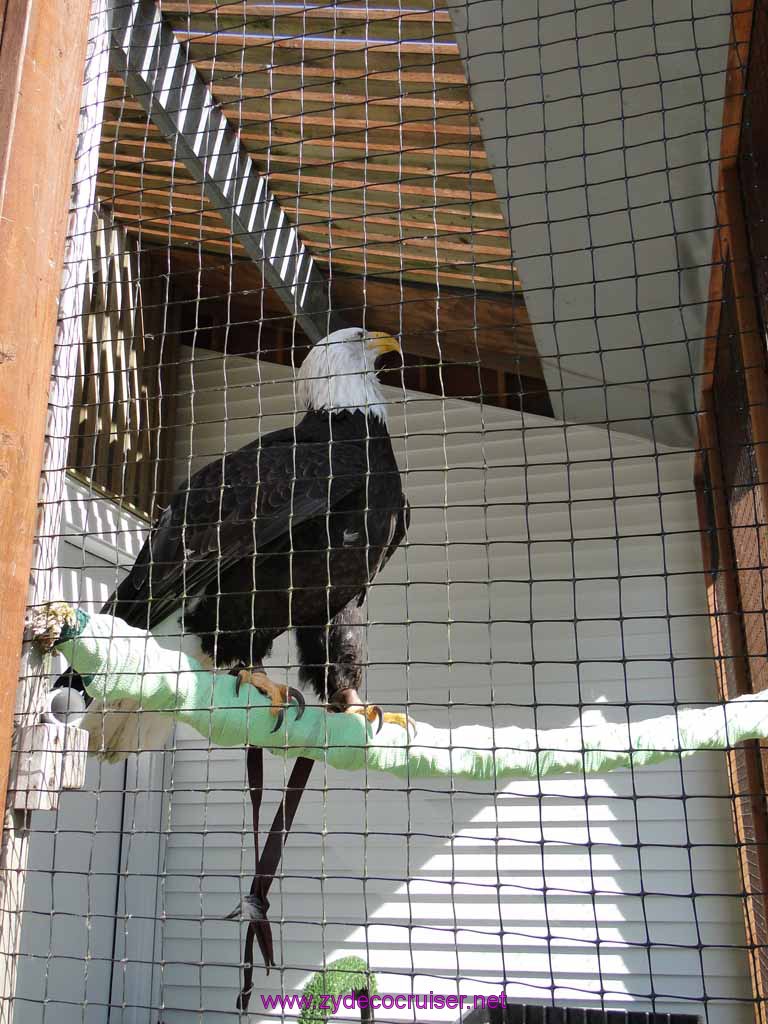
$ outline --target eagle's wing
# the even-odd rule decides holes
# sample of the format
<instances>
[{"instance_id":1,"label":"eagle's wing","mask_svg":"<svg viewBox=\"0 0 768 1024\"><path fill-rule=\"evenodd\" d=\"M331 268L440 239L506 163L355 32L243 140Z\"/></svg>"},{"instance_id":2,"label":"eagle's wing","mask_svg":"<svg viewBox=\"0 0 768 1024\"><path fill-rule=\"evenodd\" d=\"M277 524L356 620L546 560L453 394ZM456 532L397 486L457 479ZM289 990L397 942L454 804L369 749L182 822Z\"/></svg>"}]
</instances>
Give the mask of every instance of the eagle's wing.
<instances>
[{"instance_id":1,"label":"eagle's wing","mask_svg":"<svg viewBox=\"0 0 768 1024\"><path fill-rule=\"evenodd\" d=\"M411 507L404 493L402 496L402 502L401 507L395 519L395 524L391 539L383 558L379 570L380 572L388 562L405 537L410 524L411 514Z\"/></svg>"},{"instance_id":2,"label":"eagle's wing","mask_svg":"<svg viewBox=\"0 0 768 1024\"><path fill-rule=\"evenodd\" d=\"M370 582L383 570L405 537L410 521L411 512L410 505L405 495L401 492L400 496L401 504L399 510L391 512L391 524L387 543L379 559L378 564L371 566ZM365 599L365 591L360 597L359 604Z\"/></svg>"},{"instance_id":3,"label":"eagle's wing","mask_svg":"<svg viewBox=\"0 0 768 1024\"><path fill-rule=\"evenodd\" d=\"M181 606L184 598L194 596L236 562L282 540L288 544L292 527L333 509L343 498L364 486L367 469L366 448L357 442L320 442L259 445L257 442L206 466L191 478L189 486L178 491L152 530L131 571L104 608L131 624L151 628Z\"/></svg>"}]
</instances>

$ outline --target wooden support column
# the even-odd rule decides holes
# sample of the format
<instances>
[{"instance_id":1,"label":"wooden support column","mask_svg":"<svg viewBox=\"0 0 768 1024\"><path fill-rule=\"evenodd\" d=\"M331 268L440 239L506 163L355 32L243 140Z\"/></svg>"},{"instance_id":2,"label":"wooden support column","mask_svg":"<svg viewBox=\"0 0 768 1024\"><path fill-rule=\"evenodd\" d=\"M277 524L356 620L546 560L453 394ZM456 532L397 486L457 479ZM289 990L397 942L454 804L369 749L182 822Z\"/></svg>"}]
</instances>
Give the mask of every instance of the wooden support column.
<instances>
[{"instance_id":1,"label":"wooden support column","mask_svg":"<svg viewBox=\"0 0 768 1024\"><path fill-rule=\"evenodd\" d=\"M720 209L726 225L719 229L723 237L721 246L722 258L729 263L733 277L735 311L742 354L752 432L755 442L755 455L758 471L758 482L763 493L764 507L768 510L768 383L765 341L756 303L754 281L750 264L750 252L741 199L741 190L736 168L723 170Z\"/></svg>"},{"instance_id":2,"label":"wooden support column","mask_svg":"<svg viewBox=\"0 0 768 1024\"><path fill-rule=\"evenodd\" d=\"M8 0L0 40L0 650L0 800L4 804L23 624L29 590L31 557L37 521L39 483L43 454L49 390L87 34L90 0L58 0L53 4L23 0Z\"/></svg>"},{"instance_id":3,"label":"wooden support column","mask_svg":"<svg viewBox=\"0 0 768 1024\"><path fill-rule=\"evenodd\" d=\"M756 225L745 223L742 126L751 100L748 78L753 41L754 0L733 0L717 199L718 223L713 248L700 419L701 464L708 472L697 479L714 651L722 697L766 689L768 620L762 592L765 575L763 555L768 537L768 398L764 329L756 300L754 272L748 234ZM768 759L760 742L745 743L729 755L733 815L742 876L747 949L753 986L755 1024L768 1024L768 817L765 797Z\"/></svg>"},{"instance_id":4,"label":"wooden support column","mask_svg":"<svg viewBox=\"0 0 768 1024\"><path fill-rule=\"evenodd\" d=\"M60 389L49 389L74 165L91 0L5 0L0 27L0 634L3 656L0 666L0 799L5 807L11 742L19 692L18 683L23 620L29 596L34 537L56 497L40 489L40 473L46 446L50 452L67 414L61 407ZM28 836L24 814L10 812L4 817L0 867L0 1024L12 1021L18 945L21 928ZM34 564L41 566L41 551L37 549Z\"/></svg>"}]
</instances>

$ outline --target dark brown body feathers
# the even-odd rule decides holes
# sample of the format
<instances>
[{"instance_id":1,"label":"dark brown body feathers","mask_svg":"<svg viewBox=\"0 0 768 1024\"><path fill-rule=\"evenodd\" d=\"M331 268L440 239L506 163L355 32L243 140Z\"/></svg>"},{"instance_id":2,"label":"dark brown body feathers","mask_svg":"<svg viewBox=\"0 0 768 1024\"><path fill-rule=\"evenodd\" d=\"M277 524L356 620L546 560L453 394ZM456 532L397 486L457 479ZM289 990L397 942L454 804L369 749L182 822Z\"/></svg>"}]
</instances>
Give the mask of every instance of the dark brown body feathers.
<instances>
[{"instance_id":1,"label":"dark brown body feathers","mask_svg":"<svg viewBox=\"0 0 768 1024\"><path fill-rule=\"evenodd\" d=\"M309 412L295 428L275 432L205 466L178 490L151 532L133 568L104 608L132 625L150 629L177 611L185 630L199 635L204 651L220 666L258 664L268 653L275 638L289 628L295 628L303 676L323 699L340 686L359 684L362 636L359 608L370 582L402 541L408 524L409 510L386 426L378 419L358 411L330 415L324 412Z\"/></svg>"}]
</instances>

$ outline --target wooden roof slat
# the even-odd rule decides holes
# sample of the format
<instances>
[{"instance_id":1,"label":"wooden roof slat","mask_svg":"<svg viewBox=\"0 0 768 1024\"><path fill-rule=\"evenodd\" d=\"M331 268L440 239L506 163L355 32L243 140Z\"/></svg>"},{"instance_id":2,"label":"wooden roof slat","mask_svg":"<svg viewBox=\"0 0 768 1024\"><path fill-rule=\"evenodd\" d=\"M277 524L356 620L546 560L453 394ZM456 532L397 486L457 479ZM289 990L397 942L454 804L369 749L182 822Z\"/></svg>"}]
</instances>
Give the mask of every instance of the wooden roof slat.
<instances>
[{"instance_id":1,"label":"wooden roof slat","mask_svg":"<svg viewBox=\"0 0 768 1024\"><path fill-rule=\"evenodd\" d=\"M396 196L420 196L430 198L439 197L457 200L463 199L468 203L485 199L492 201L496 199L495 193L477 189L468 192L461 188L463 177L452 172L436 179L429 175L417 174L405 181L394 178L387 180L370 180L365 184L366 192L377 194L384 189L389 196L394 192ZM343 177L332 170L328 173L301 173L301 184L313 186L314 194L318 194L318 186L324 191L332 192L355 191L360 188L360 181L351 177ZM172 170L174 162L172 158L146 159L144 154L117 153L117 157L121 163L138 166L147 166L154 169L165 168ZM267 176L271 185L287 182L295 184L296 176L282 171L272 171ZM421 181L431 183L421 185Z\"/></svg>"},{"instance_id":2,"label":"wooden roof slat","mask_svg":"<svg viewBox=\"0 0 768 1024\"><path fill-rule=\"evenodd\" d=\"M347 160L361 166L367 161L381 166L409 164L417 159L468 173L488 173L485 153L481 146L458 147L443 143L424 145L393 146L358 141L348 136L337 138L330 136L308 139L297 133L290 134L273 126L267 126L266 130L240 130L241 139L268 153L270 160L285 158L304 161L311 159L316 161ZM104 139L151 139L166 144L157 130L145 121L110 116L104 120Z\"/></svg>"},{"instance_id":3,"label":"wooden roof slat","mask_svg":"<svg viewBox=\"0 0 768 1024\"><path fill-rule=\"evenodd\" d=\"M236 119L240 124L242 138L254 137L250 126L252 122L258 122L268 125L268 131L264 133L270 142L269 135L280 131L287 122L303 129L306 124L323 124L330 120L339 128L345 125L358 125L359 121L336 115L331 107L328 111L330 118L318 118L317 115L327 112L307 111L301 112L301 104L292 102L287 104L292 109L281 112L268 110L269 103L264 101L263 110L248 105L238 109ZM460 118L454 118L449 125L446 120L453 116L448 114L438 121L423 117L414 118L412 123L421 124L421 151L425 153L434 153L440 149L439 143L426 147L424 143L433 133L442 134L446 126L462 127ZM383 122L372 117L365 119L370 131L377 131L377 125L382 124L388 128L399 128L399 122ZM345 144L345 134L335 136L336 146L341 147ZM267 154L256 152L254 158L263 164ZM485 167L475 169L480 173L489 173ZM369 103L366 107L368 115L373 114ZM114 100L110 105L110 109L114 110L117 104ZM481 146L477 144L479 154L483 153ZM455 130L453 134L462 134ZM465 127L464 136L468 135ZM334 136L326 136L333 140ZM371 159L377 156L373 153Z\"/></svg>"},{"instance_id":4,"label":"wooden roof slat","mask_svg":"<svg viewBox=\"0 0 768 1024\"><path fill-rule=\"evenodd\" d=\"M308 113L316 103L320 110L328 108L349 113L358 106L384 110L394 106L406 112L409 108L472 115L472 104L459 87L442 87L437 89L424 85L403 92L401 84L396 81L382 83L376 88L370 87L364 79L345 84L344 90L336 86L331 88L305 83L290 86L280 82L277 87L266 81L259 87L234 84L229 76L220 80L214 75L211 80L219 97L235 97L231 101L222 100L223 105L234 110L245 109L263 110L264 101L290 109L292 104L298 105Z\"/></svg>"},{"instance_id":5,"label":"wooden roof slat","mask_svg":"<svg viewBox=\"0 0 768 1024\"><path fill-rule=\"evenodd\" d=\"M427 268L404 263L391 257L386 251L368 253L363 266L360 256L353 251L342 248L334 252L333 264L361 274L387 275L394 279L411 279L435 286L439 283L465 289L468 278L467 264L449 263ZM192 232L188 233L176 226L169 238L169 231L150 227L142 227L141 236L167 244L182 245L196 250L202 245L204 249L217 253L242 255L242 248L230 238L224 241L213 238L201 238L199 233ZM480 290L497 291L508 294L514 293L509 272L495 273L496 267L472 264L471 279ZM141 218L123 213L120 217L128 223L140 224ZM327 267L327 262L318 256L318 263Z\"/></svg>"},{"instance_id":6,"label":"wooden roof slat","mask_svg":"<svg viewBox=\"0 0 768 1024\"><path fill-rule=\"evenodd\" d=\"M497 200L495 192L473 188L470 176L456 174L452 172L436 179L429 175L421 174L409 175L402 179L392 178L388 180L368 180L365 184L366 192L374 193L384 189L405 196L412 195L458 199L470 203L477 199ZM334 191L349 189L356 190L361 187L359 180L334 173L325 174L315 171L301 175L303 185L322 186ZM295 175L286 174L281 171L271 171L269 177L271 182L290 181L295 182ZM461 187L466 177L469 192ZM431 183L423 185L417 183L422 180ZM457 187L449 187L453 183Z\"/></svg>"},{"instance_id":7,"label":"wooden roof slat","mask_svg":"<svg viewBox=\"0 0 768 1024\"><path fill-rule=\"evenodd\" d=\"M363 75L339 80L333 77L317 79L294 73L282 78L274 74L274 69L253 70L246 75L224 72L216 65L208 77L217 94L225 105L235 109L241 104L263 100L284 103L293 102L303 104L313 103L330 105L336 109L365 103L387 107L398 105L405 109L431 109L471 114L473 109L464 84L440 84L427 75L422 82L405 84L398 75L369 78ZM124 93L123 83L117 75L108 80L109 96Z\"/></svg>"},{"instance_id":8,"label":"wooden roof slat","mask_svg":"<svg viewBox=\"0 0 768 1024\"><path fill-rule=\"evenodd\" d=\"M297 19L283 19L284 31L275 31L268 19L260 28L242 27L242 22L236 27L216 29L215 19L211 18L200 29L188 28L186 18L174 18L176 36L179 41L194 46L210 46L227 54L245 48L249 50L261 46L270 46L276 49L327 50L340 50L353 51L363 49L379 50L384 53L421 53L433 49L453 53L458 50L450 19L441 23L411 23L403 33L395 17L381 23L333 26L324 32L314 26L303 28L300 15Z\"/></svg>"},{"instance_id":9,"label":"wooden roof slat","mask_svg":"<svg viewBox=\"0 0 768 1024\"><path fill-rule=\"evenodd\" d=\"M470 224L478 221L504 223L495 198L476 198L470 203L436 202L431 194L427 197L428 201L421 203L414 199L405 202L395 193L382 192L369 196L364 196L351 190L340 192L318 192L299 195L283 193L276 190L283 200L290 205L291 214L295 214L298 204L314 204L332 218L335 207L347 211L357 209L392 211L392 216L418 214L442 217L447 223ZM101 166L100 178L104 192L104 200L108 202L113 183L123 182L122 191L138 194L155 186L167 185L168 179L164 173L147 168L136 171L137 160L128 166L115 165L108 156L103 156ZM177 173L173 191L189 199L200 194L187 191L180 194L179 189L195 189L194 181Z\"/></svg>"},{"instance_id":10,"label":"wooden roof slat","mask_svg":"<svg viewBox=\"0 0 768 1024\"><path fill-rule=\"evenodd\" d=\"M301 196L295 209L300 222L309 224L333 222L342 224L346 221L373 224L395 223L402 227L420 227L424 230L437 230L441 233L477 233L505 238L507 250L509 235L503 220L491 207L492 200L484 200L458 208L449 204L401 205L393 213L386 213L389 207L365 202L358 198L331 196L330 208L327 197Z\"/></svg>"},{"instance_id":11,"label":"wooden roof slat","mask_svg":"<svg viewBox=\"0 0 768 1024\"><path fill-rule=\"evenodd\" d=\"M363 24L400 19L405 22L432 20L452 26L448 11L423 2L407 9L400 5L386 9L384 5L377 2L373 7L359 1L308 4L288 3L260 3L247 0L227 0L218 3L213 0L160 0L160 7L165 15L182 15L185 22L190 18L206 16L222 24L227 20L246 20L249 25L254 21L284 16L301 16L312 22L336 18L341 21L351 21Z\"/></svg>"},{"instance_id":12,"label":"wooden roof slat","mask_svg":"<svg viewBox=\"0 0 768 1024\"><path fill-rule=\"evenodd\" d=\"M469 123L468 118L450 113L427 117L422 115L407 121L395 120L389 111L383 118L373 118L369 107L367 117L361 119L352 117L336 116L332 113L324 117L322 113L300 112L271 116L268 111L254 111L246 109L237 113L237 120L240 125L269 123L278 130L283 126L294 126L306 131L313 126L333 130L338 138L343 138L346 131L358 138L363 134L368 137L379 132L388 132L387 138L397 146L401 135L426 137L449 136L462 139L472 139L481 144L480 130L474 125Z\"/></svg>"},{"instance_id":13,"label":"wooden roof slat","mask_svg":"<svg viewBox=\"0 0 768 1024\"><path fill-rule=\"evenodd\" d=\"M427 84L436 88L447 87L461 87L466 89L466 79L458 53L438 53L428 68L411 66L407 60L400 62L396 68L369 69L337 63L327 64L316 61L306 64L293 64L285 65L255 62L249 59L230 60L219 55L214 59L208 59L197 62L197 67L210 79L216 74L219 80L241 81L248 88L249 80L264 75L277 81L288 80L289 87L308 83L315 84L326 81L343 81L346 87L355 82L366 81L373 87L379 82L394 82L410 88L412 84Z\"/></svg>"},{"instance_id":14,"label":"wooden roof slat","mask_svg":"<svg viewBox=\"0 0 768 1024\"><path fill-rule=\"evenodd\" d=\"M429 253L417 252L414 246L397 246L392 239L367 237L341 231L331 231L345 238L344 243L328 245L328 232L315 231L313 236L319 240L312 249L317 259L327 262L332 255L345 253L349 256L357 252L358 261L369 255L378 256L397 266L403 266L407 263L424 263L441 267L438 257L441 247L430 238L424 247ZM499 274L512 277L510 265L500 258L501 254L496 249L489 249L477 261L472 259L472 253L481 251L471 246L451 244L446 247L446 251L457 255L447 257L446 266L453 267L469 263L487 274L497 270ZM182 217L174 217L173 230L185 233L187 238L216 237L239 244L238 238L224 225L209 221L204 226L199 219L188 220ZM119 204L115 204L121 211L121 219L130 220L147 230L170 226L168 221L160 218L147 217L142 213L133 213ZM382 242L387 242L387 248L378 248Z\"/></svg>"},{"instance_id":15,"label":"wooden roof slat","mask_svg":"<svg viewBox=\"0 0 768 1024\"><path fill-rule=\"evenodd\" d=\"M309 221L325 223L338 219L363 216L371 212L390 217L396 223L403 216L418 218L431 230L435 220L442 225L455 226L470 233L479 225L504 225L495 200L478 200L470 205L460 206L447 201L443 203L425 202L399 203L397 195L362 196L349 191L341 194L332 193L299 196L282 196L295 222L301 217L304 210L315 215ZM99 180L99 192L108 203L118 196L140 196L146 192L163 192L152 185L165 184L164 175L104 164ZM193 182L176 181L172 195L189 202L197 199L199 208L200 195L181 190L195 187Z\"/></svg>"},{"instance_id":16,"label":"wooden roof slat","mask_svg":"<svg viewBox=\"0 0 768 1024\"><path fill-rule=\"evenodd\" d=\"M380 165L377 160L326 160L316 162L302 161L301 176L307 182L326 178L335 185L349 185L351 181L350 175L342 172L362 172L365 176L366 186L400 184L408 186L422 178L436 183L426 189L428 195L441 194L434 190L442 187L441 183L449 180L451 185L459 185L465 181L468 201L472 201L475 196L496 199L495 192L488 187L492 182L491 174L486 171L476 171L457 170L453 165L446 169L412 162L408 164L407 177L403 178L401 162L396 161L394 166ZM105 133L105 140L111 138L113 142L112 153L131 157L139 151L144 162L150 164L155 161L164 162L172 152L163 139L138 139ZM294 169L295 161L278 155L269 157L268 165L261 168L263 172L276 177L282 168Z\"/></svg>"},{"instance_id":17,"label":"wooden roof slat","mask_svg":"<svg viewBox=\"0 0 768 1024\"><path fill-rule=\"evenodd\" d=\"M328 209L310 209L310 200L302 200L292 213L296 226L301 230L304 226L317 227L351 228L362 234L368 227L389 229L393 236L408 238L408 230L421 232L418 237L424 237L426 231L430 237L459 239L466 245L471 244L472 239L488 242L493 240L499 249L507 248L508 231L494 227L449 223L436 218L433 210L423 211L420 219L415 214L411 219L407 215L385 216L358 208L344 216L329 215ZM151 189L138 193L131 191L113 193L113 204L123 204L136 209L150 216L162 214L166 219L171 215L171 210L188 216L200 214L206 219L215 218L217 214L201 203L199 196L186 197L182 195L171 196L161 190Z\"/></svg>"},{"instance_id":18,"label":"wooden roof slat","mask_svg":"<svg viewBox=\"0 0 768 1024\"><path fill-rule=\"evenodd\" d=\"M362 137L373 148L410 151L417 148L432 149L457 145L438 137L448 133L458 139L458 145L465 149L471 146L473 151L484 153L482 141L478 128L468 118L449 115L430 118L421 116L409 122L393 121L391 111L384 120L362 122L358 119L345 119L302 114L298 110L292 117L236 118L242 137L266 138L271 142L284 138L308 141L323 141L343 145L347 141L358 144ZM142 123L143 109L136 101L112 94L105 101L112 117L136 125ZM447 125L448 117L453 117L453 124ZM238 112L230 109L228 113L232 116Z\"/></svg>"},{"instance_id":19,"label":"wooden roof slat","mask_svg":"<svg viewBox=\"0 0 768 1024\"><path fill-rule=\"evenodd\" d=\"M326 63L333 59L346 67L358 67L362 58L375 71L396 71L405 55L413 69L433 67L435 48L451 59L459 56L454 41L433 43L372 41L369 45L360 40L296 37L273 39L257 37L247 40L235 36L211 38L180 30L175 33L180 41L187 44L190 57L194 62L215 60L218 56L230 62L236 56L251 63L261 63L294 66L308 63Z\"/></svg>"},{"instance_id":20,"label":"wooden roof slat","mask_svg":"<svg viewBox=\"0 0 768 1024\"><path fill-rule=\"evenodd\" d=\"M439 328L446 358L476 362L479 350L483 365L540 378L541 368L512 260L509 239L447 14L429 2L381 0L371 12L361 0L306 6L248 0L159 0L159 5L214 98L319 266L328 269L334 304L344 318L380 329L407 329L412 352L436 356L434 331ZM127 94L122 80L114 76L108 82L107 107L98 182L99 193L141 241L142 252L164 245L173 265L190 266L189 300L203 300L195 269L219 260L229 322L244 324L265 314L280 328L284 316L252 266L248 269L238 234L183 167L136 97ZM235 278L248 277L251 286L235 295Z\"/></svg>"},{"instance_id":21,"label":"wooden roof slat","mask_svg":"<svg viewBox=\"0 0 768 1024\"><path fill-rule=\"evenodd\" d=\"M462 147L450 145L443 142L435 143L425 139L422 145L416 139L411 145L383 145L371 140L360 142L348 135L340 137L329 136L314 138L304 138L298 133L291 134L285 127L272 126L266 132L247 128L241 131L241 138L259 145L270 144L270 156L291 155L295 158L309 155L322 154L326 158L329 151L337 158L401 161L408 162L415 159L438 160L445 164L454 163L462 170L485 170L487 166L486 154L480 144Z\"/></svg>"},{"instance_id":22,"label":"wooden roof slat","mask_svg":"<svg viewBox=\"0 0 768 1024\"><path fill-rule=\"evenodd\" d=\"M352 222L324 222L306 223L299 219L296 225L301 227L303 236L308 239L314 239L313 252L321 258L340 246L354 244L361 252L368 248L382 243L399 247L403 250L426 250L432 253L472 253L504 260L505 255L505 235L497 233L488 239L482 232L476 232L467 238L467 232L433 230L431 234L410 235L389 220L373 226L362 222L352 227ZM176 208L175 223L185 227L198 226L203 234L229 235L229 229L221 226L221 218L213 211L180 210ZM129 212L139 217L144 225L169 224L169 207L155 206L145 202L126 201L117 196L113 203L114 209ZM502 244L493 244L499 238Z\"/></svg>"},{"instance_id":23,"label":"wooden roof slat","mask_svg":"<svg viewBox=\"0 0 768 1024\"><path fill-rule=\"evenodd\" d=\"M332 3L297 4L281 3L253 3L248 0L157 0L165 16L176 24L185 23L188 10L197 16L208 11L214 16L227 16L235 12L240 13L245 9L255 18L266 16L272 11L306 11L308 17L322 17L330 11L338 12L340 18L354 20L360 17L360 13L368 10L373 14L380 14L383 21L399 14L411 16L429 17L433 16L444 17L447 11L443 3L431 3L427 0L377 0L369 6L364 0L336 0Z\"/></svg>"},{"instance_id":24,"label":"wooden roof slat","mask_svg":"<svg viewBox=\"0 0 768 1024\"><path fill-rule=\"evenodd\" d=\"M418 116L407 122L392 119L392 113L388 111L384 119L369 116L363 121L354 118L333 116L333 111L327 116L301 112L300 105L296 105L296 111L274 117L269 110L257 111L249 110L227 111L241 126L253 123L268 123L278 130L284 125L300 127L305 133L308 127L317 126L331 130L343 136L344 130L351 131L357 139L363 132L367 136L380 131L389 132L389 138L397 144L401 133L407 135L437 136L443 135L476 140L482 146L481 134L478 127L470 123L466 116L456 115L451 112L444 115L439 113L432 117ZM107 100L107 109L118 110L122 109L137 112L143 108L135 101L114 97Z\"/></svg>"},{"instance_id":25,"label":"wooden roof slat","mask_svg":"<svg viewBox=\"0 0 768 1024\"><path fill-rule=\"evenodd\" d=\"M279 38L300 38L305 35L327 36L336 41L347 38L373 40L430 41L454 37L448 12L414 10L401 12L393 10L368 10L323 6L300 8L277 4L274 8L262 5L252 5L249 13L227 13L227 8L218 8L216 14L209 13L198 4L190 4L186 9L172 3L179 13L173 20L191 38L214 36L230 45L232 40L244 39L245 44L252 35L273 35ZM165 13L172 13L164 2L162 8Z\"/></svg>"}]
</instances>

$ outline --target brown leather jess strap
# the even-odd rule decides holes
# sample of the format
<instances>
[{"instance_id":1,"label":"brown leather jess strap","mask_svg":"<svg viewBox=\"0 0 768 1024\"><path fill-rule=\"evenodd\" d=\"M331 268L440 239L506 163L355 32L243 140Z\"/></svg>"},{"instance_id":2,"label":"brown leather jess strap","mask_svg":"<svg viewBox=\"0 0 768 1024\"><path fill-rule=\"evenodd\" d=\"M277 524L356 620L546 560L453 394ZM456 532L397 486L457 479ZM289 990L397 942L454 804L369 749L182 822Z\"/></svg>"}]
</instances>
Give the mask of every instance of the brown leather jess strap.
<instances>
[{"instance_id":1,"label":"brown leather jess strap","mask_svg":"<svg viewBox=\"0 0 768 1024\"><path fill-rule=\"evenodd\" d=\"M275 965L272 935L267 915L269 909L268 892L279 866L283 847L291 827L314 762L307 758L297 758L291 773L284 797L277 811L260 857L258 836L260 811L263 792L263 752L261 748L249 747L247 751L247 775L252 808L252 823L254 838L255 871L249 894L246 898L250 917L246 935L244 954L243 986L237 1001L237 1010L247 1011L252 991L254 937L257 939L267 972Z\"/></svg>"}]
</instances>

